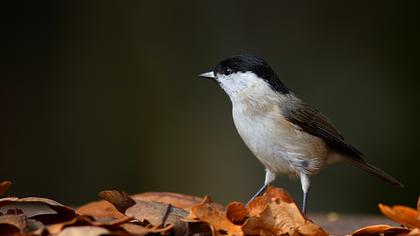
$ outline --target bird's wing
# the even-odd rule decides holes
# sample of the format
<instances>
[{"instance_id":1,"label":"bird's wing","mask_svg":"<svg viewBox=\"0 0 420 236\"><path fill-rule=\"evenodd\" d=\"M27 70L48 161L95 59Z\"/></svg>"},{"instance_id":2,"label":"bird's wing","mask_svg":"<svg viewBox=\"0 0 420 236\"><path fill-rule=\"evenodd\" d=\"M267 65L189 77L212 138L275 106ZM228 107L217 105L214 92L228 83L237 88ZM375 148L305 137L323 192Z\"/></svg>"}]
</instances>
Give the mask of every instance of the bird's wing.
<instances>
[{"instance_id":1,"label":"bird's wing","mask_svg":"<svg viewBox=\"0 0 420 236\"><path fill-rule=\"evenodd\" d=\"M363 154L345 140L343 136L338 132L330 121L320 112L314 108L302 102L297 103L299 104L295 104L284 111L283 115L285 116L287 120L300 127L304 131L313 135L321 138L331 147L340 152L347 154L349 154L345 156L348 156L356 161L360 161L364 162L363 158Z\"/></svg>"},{"instance_id":2,"label":"bird's wing","mask_svg":"<svg viewBox=\"0 0 420 236\"><path fill-rule=\"evenodd\" d=\"M348 155L342 155L351 163L358 167L379 178L396 186L403 187L403 185L397 180L385 172L374 166L366 162L363 158L363 154L346 141L343 136L339 133L328 119L317 110L302 102L298 101L297 103L284 110L283 114L287 120L298 126L304 131L318 137L322 138L329 146L338 151Z\"/></svg>"}]
</instances>

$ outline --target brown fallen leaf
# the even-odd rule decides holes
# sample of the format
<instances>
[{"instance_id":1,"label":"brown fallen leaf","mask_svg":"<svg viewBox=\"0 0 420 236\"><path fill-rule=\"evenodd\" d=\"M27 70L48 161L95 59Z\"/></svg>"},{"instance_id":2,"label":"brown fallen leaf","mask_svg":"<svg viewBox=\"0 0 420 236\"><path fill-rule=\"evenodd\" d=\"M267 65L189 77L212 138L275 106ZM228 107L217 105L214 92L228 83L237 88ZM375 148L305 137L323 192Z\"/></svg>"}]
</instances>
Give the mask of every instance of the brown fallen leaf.
<instances>
[{"instance_id":1,"label":"brown fallen leaf","mask_svg":"<svg viewBox=\"0 0 420 236\"><path fill-rule=\"evenodd\" d=\"M7 234L13 235L17 235L27 233L27 227L28 223L27 221L27 217L23 215L3 215L1 216L0 217L0 235L9 235Z\"/></svg>"},{"instance_id":2,"label":"brown fallen leaf","mask_svg":"<svg viewBox=\"0 0 420 236\"><path fill-rule=\"evenodd\" d=\"M151 225L156 226L166 227L168 225L172 225L176 235L184 235L187 231L187 227L184 221L180 220L188 217L188 212L182 209L173 207L169 204L157 202L140 201L138 200L136 204L126 210L125 214L130 217L132 217L142 222L146 221L150 223Z\"/></svg>"},{"instance_id":3,"label":"brown fallen leaf","mask_svg":"<svg viewBox=\"0 0 420 236\"><path fill-rule=\"evenodd\" d=\"M245 206L243 203L237 202L232 202L228 204L226 212L226 216L228 220L237 225L241 225L245 222L248 217L249 213L249 211Z\"/></svg>"},{"instance_id":4,"label":"brown fallen leaf","mask_svg":"<svg viewBox=\"0 0 420 236\"><path fill-rule=\"evenodd\" d=\"M136 204L136 202L125 192L124 192L117 190L107 190L99 192L99 195L101 198L106 200L111 203L116 207L119 212L123 213L127 210L126 209Z\"/></svg>"},{"instance_id":5,"label":"brown fallen leaf","mask_svg":"<svg viewBox=\"0 0 420 236\"><path fill-rule=\"evenodd\" d=\"M99 200L101 201L97 201L86 204L82 206L76 210L76 213L80 215L87 215L97 218L95 219L106 218L104 219L111 218L119 219L122 218L128 218L125 215L117 210L114 205L113 205L109 202L105 200Z\"/></svg>"},{"instance_id":6,"label":"brown fallen leaf","mask_svg":"<svg viewBox=\"0 0 420 236\"><path fill-rule=\"evenodd\" d=\"M283 210L280 204L273 202L266 204L264 210L258 215L254 216L250 216L246 221L242 227L242 229L246 235L283 235L281 234L294 235L296 232L298 225L303 225L305 221L297 222L293 222L288 215L287 209L283 212L286 214L282 214Z\"/></svg>"},{"instance_id":7,"label":"brown fallen leaf","mask_svg":"<svg viewBox=\"0 0 420 236\"><path fill-rule=\"evenodd\" d=\"M188 209L192 206L196 205L201 202L204 198L189 195L167 192L146 192L129 196L133 199L138 200L160 202L170 204L177 208ZM114 205L109 202L105 200L101 200L85 204L77 209L76 213L80 215L89 215L94 217L98 220L102 218L123 218L127 217L122 213L117 210ZM221 210L224 209L223 205L215 203L214 202L214 206Z\"/></svg>"},{"instance_id":8,"label":"brown fallen leaf","mask_svg":"<svg viewBox=\"0 0 420 236\"><path fill-rule=\"evenodd\" d=\"M417 211L419 215L420 213L420 196L418 197L417 206Z\"/></svg>"},{"instance_id":9,"label":"brown fallen leaf","mask_svg":"<svg viewBox=\"0 0 420 236\"><path fill-rule=\"evenodd\" d=\"M163 228L151 227L146 227L138 224L130 223L126 223L119 226L128 233L134 235L138 236L152 234L162 234L166 235L167 233L171 231L174 226L173 225L169 225Z\"/></svg>"},{"instance_id":10,"label":"brown fallen leaf","mask_svg":"<svg viewBox=\"0 0 420 236\"><path fill-rule=\"evenodd\" d=\"M203 198L195 196L183 194L168 192L144 192L146 193L141 193L130 196L135 200L139 200L148 201L160 202L170 204L175 207L185 209L189 209L193 206L197 205L203 201ZM213 203L215 208L216 207L221 210L224 210L224 206L220 204L216 203Z\"/></svg>"},{"instance_id":11,"label":"brown fallen leaf","mask_svg":"<svg viewBox=\"0 0 420 236\"><path fill-rule=\"evenodd\" d=\"M12 183L11 181L3 181L1 182L0 183L0 196L1 196L11 187Z\"/></svg>"},{"instance_id":12,"label":"brown fallen leaf","mask_svg":"<svg viewBox=\"0 0 420 236\"><path fill-rule=\"evenodd\" d=\"M138 219L140 221L146 220L155 226L159 225L174 224L179 223L179 218L184 218L188 216L188 212L182 209L177 208L173 207L169 204L157 202L140 201L136 201L136 204L126 210L125 215Z\"/></svg>"},{"instance_id":13,"label":"brown fallen leaf","mask_svg":"<svg viewBox=\"0 0 420 236\"><path fill-rule=\"evenodd\" d=\"M141 222L146 222L151 224L155 229L166 228L167 225L173 225L173 227L168 229L173 230L176 235L184 235L187 231L187 226L185 222L180 220L188 216L188 212L182 209L174 207L169 204L159 202L136 200L138 201L133 200L130 196L123 192L115 190L109 191L101 191L100 196L111 202L119 211L129 217L136 219Z\"/></svg>"},{"instance_id":14,"label":"brown fallen leaf","mask_svg":"<svg viewBox=\"0 0 420 236\"><path fill-rule=\"evenodd\" d=\"M319 226L306 219L299 209L296 204L287 192L280 188L276 188L269 186L266 193L250 202L248 209L249 211L249 217L242 226L243 232L247 235L306 235L317 236L328 235L326 231Z\"/></svg>"},{"instance_id":15,"label":"brown fallen leaf","mask_svg":"<svg viewBox=\"0 0 420 236\"><path fill-rule=\"evenodd\" d=\"M22 210L18 208L10 208L12 209L8 209L6 213L6 215L15 215L24 214Z\"/></svg>"},{"instance_id":16,"label":"brown fallen leaf","mask_svg":"<svg viewBox=\"0 0 420 236\"><path fill-rule=\"evenodd\" d=\"M6 198L1 198L0 201L0 207L15 203L31 203L29 204L38 203L43 204L60 214L63 215L67 216L71 218L75 217L77 215L73 209L69 207L55 201L47 198L37 197L30 197L22 198L12 197L8 197Z\"/></svg>"},{"instance_id":17,"label":"brown fallen leaf","mask_svg":"<svg viewBox=\"0 0 420 236\"><path fill-rule=\"evenodd\" d=\"M284 189L280 188L276 188L270 185L271 186L268 186L267 190L264 194L260 196L255 198L254 200L249 203L248 208L249 211L251 216L255 216L259 214L266 208L266 204L277 199L279 199L286 204L291 204L291 207L292 205L294 211L300 211L293 199ZM297 214L295 215L299 216L299 220L301 220L303 215L301 214Z\"/></svg>"},{"instance_id":18,"label":"brown fallen leaf","mask_svg":"<svg viewBox=\"0 0 420 236\"><path fill-rule=\"evenodd\" d=\"M166 192L146 192L129 196L133 199L136 200L150 201L166 203L178 208L188 209L193 206L201 202L203 198L198 197L194 196L174 193ZM76 212L81 215L88 215L93 216L96 218L108 218L112 217L117 218L125 217L126 216L114 208L116 207L109 202L105 200L101 200L99 201L95 201L84 205L78 208ZM219 204L216 206L222 210L224 207Z\"/></svg>"},{"instance_id":19,"label":"brown fallen leaf","mask_svg":"<svg viewBox=\"0 0 420 236\"><path fill-rule=\"evenodd\" d=\"M197 220L183 219L187 224L188 226L188 230L187 235L196 236L212 236L213 234L213 230L209 224L208 223Z\"/></svg>"},{"instance_id":20,"label":"brown fallen leaf","mask_svg":"<svg viewBox=\"0 0 420 236\"><path fill-rule=\"evenodd\" d=\"M111 228L128 222L132 219L127 217L126 218L114 219L112 219L112 218L107 221L103 220L106 218L103 218L99 221L90 216L85 215L81 215L74 218L72 220L60 223L49 225L47 227L48 232L53 235L58 233L64 229L64 228L72 226L92 226L105 227L105 228L109 227Z\"/></svg>"},{"instance_id":21,"label":"brown fallen leaf","mask_svg":"<svg viewBox=\"0 0 420 236\"><path fill-rule=\"evenodd\" d=\"M99 227L95 226L74 226L66 228L64 230L57 234L57 236L98 236L111 233L110 232L110 231L104 228Z\"/></svg>"},{"instance_id":22,"label":"brown fallen leaf","mask_svg":"<svg viewBox=\"0 0 420 236\"><path fill-rule=\"evenodd\" d=\"M41 235L45 230L45 229L44 225L40 222L33 219L30 219L26 216L22 214L18 215L4 215L0 216L0 235Z\"/></svg>"},{"instance_id":23,"label":"brown fallen leaf","mask_svg":"<svg viewBox=\"0 0 420 236\"><path fill-rule=\"evenodd\" d=\"M395 227L387 225L370 225L372 226L367 226L359 229L355 231L350 235L355 236L363 236L376 235L378 236L383 235L392 236L403 235L407 235L410 231L409 229L400 227Z\"/></svg>"},{"instance_id":24,"label":"brown fallen leaf","mask_svg":"<svg viewBox=\"0 0 420 236\"><path fill-rule=\"evenodd\" d=\"M201 221L207 223L212 231L212 234L218 236L222 235L226 235L239 236L244 235L242 231L240 226L234 224L226 218L226 213L220 210L214 206L210 198L206 196L201 203L195 206L191 207L191 211L188 217L192 222L197 221Z\"/></svg>"},{"instance_id":25,"label":"brown fallen leaf","mask_svg":"<svg viewBox=\"0 0 420 236\"><path fill-rule=\"evenodd\" d=\"M406 226L410 228L420 228L420 215L418 211L412 208L404 206L398 205L390 207L386 205L382 204L379 204L379 208L383 214L394 221L398 223Z\"/></svg>"},{"instance_id":26,"label":"brown fallen leaf","mask_svg":"<svg viewBox=\"0 0 420 236\"><path fill-rule=\"evenodd\" d=\"M414 229L407 234L406 236L419 236L420 234L420 229L419 228L415 228L417 229Z\"/></svg>"},{"instance_id":27,"label":"brown fallen leaf","mask_svg":"<svg viewBox=\"0 0 420 236\"><path fill-rule=\"evenodd\" d=\"M6 236L22 236L23 234L19 229L12 225L6 224L0 224L0 234Z\"/></svg>"}]
</instances>

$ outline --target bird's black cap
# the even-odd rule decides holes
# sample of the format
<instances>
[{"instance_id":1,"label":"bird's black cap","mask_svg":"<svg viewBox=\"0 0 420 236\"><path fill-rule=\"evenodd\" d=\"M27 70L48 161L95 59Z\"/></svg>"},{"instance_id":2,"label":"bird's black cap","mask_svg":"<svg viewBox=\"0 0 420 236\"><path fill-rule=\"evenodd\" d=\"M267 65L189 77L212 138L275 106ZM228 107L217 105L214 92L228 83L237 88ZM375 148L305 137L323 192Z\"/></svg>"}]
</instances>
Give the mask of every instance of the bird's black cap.
<instances>
[{"instance_id":1,"label":"bird's black cap","mask_svg":"<svg viewBox=\"0 0 420 236\"><path fill-rule=\"evenodd\" d=\"M223 60L215 67L214 72L216 74L223 74L227 75L232 73L241 72L252 72L262 79L266 81L270 86L274 90L280 93L285 94L289 93L288 89L280 80L277 75L268 64L264 59L258 56L250 54L242 54L227 58Z\"/></svg>"}]
</instances>

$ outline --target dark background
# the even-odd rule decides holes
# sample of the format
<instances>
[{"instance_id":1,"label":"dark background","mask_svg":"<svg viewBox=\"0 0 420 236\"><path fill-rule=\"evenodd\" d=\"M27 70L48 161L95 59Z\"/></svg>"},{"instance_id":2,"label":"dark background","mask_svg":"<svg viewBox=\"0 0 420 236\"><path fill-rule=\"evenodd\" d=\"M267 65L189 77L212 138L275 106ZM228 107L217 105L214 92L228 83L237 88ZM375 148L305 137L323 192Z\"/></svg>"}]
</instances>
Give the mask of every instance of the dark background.
<instances>
[{"instance_id":1,"label":"dark background","mask_svg":"<svg viewBox=\"0 0 420 236\"><path fill-rule=\"evenodd\" d=\"M224 203L235 200L246 201L263 184L264 168L248 150L239 137L232 121L230 101L216 84L197 78L198 74L212 68L221 58L240 53L254 53L266 58L288 86L299 95L329 116L348 140L365 153L368 160L390 173L405 184L405 189L397 189L355 168L340 164L327 168L314 178L309 204L310 211L377 212L377 203L415 205L419 192L419 147L418 142L419 122L419 21L417 4L406 1L199 1L139 1L133 2L79 1L53 1L2 7L3 70L0 103L0 178L14 181L11 193L21 196L32 195L51 197L64 203L77 205L95 199L98 191L109 188L123 189L131 193L147 191L170 191L199 195L209 194L217 201ZM274 183L289 190L297 201L301 201L300 183L282 176Z\"/></svg>"}]
</instances>

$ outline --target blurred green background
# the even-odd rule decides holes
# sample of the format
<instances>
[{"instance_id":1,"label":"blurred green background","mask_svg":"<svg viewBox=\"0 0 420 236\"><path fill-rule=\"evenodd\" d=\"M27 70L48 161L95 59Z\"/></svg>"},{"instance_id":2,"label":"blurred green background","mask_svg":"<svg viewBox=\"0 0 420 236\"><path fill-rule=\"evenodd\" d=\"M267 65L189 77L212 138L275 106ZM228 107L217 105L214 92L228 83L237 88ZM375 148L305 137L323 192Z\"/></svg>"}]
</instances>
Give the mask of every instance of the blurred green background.
<instances>
[{"instance_id":1,"label":"blurred green background","mask_svg":"<svg viewBox=\"0 0 420 236\"><path fill-rule=\"evenodd\" d=\"M288 87L328 116L349 141L364 152L369 161L390 173L405 184L405 189L397 189L355 168L340 164L327 168L314 178L309 204L309 211L378 212L377 203L414 205L419 194L419 147L418 142L419 122L419 28L418 3L405 1L122 1L46 1L3 8L3 67L1 93L0 178L14 181L11 193L19 196L34 195L50 197L64 203L77 205L96 199L98 191L110 188L123 189L131 193L150 191L171 191L202 196L206 194L223 203L235 200L245 201L259 189L264 179L263 167L244 145L232 122L230 100L215 83L199 79L197 75L212 68L222 58L241 53L254 53L266 58ZM280 176L274 184L287 188L300 204L301 194L299 181Z\"/></svg>"}]
</instances>

